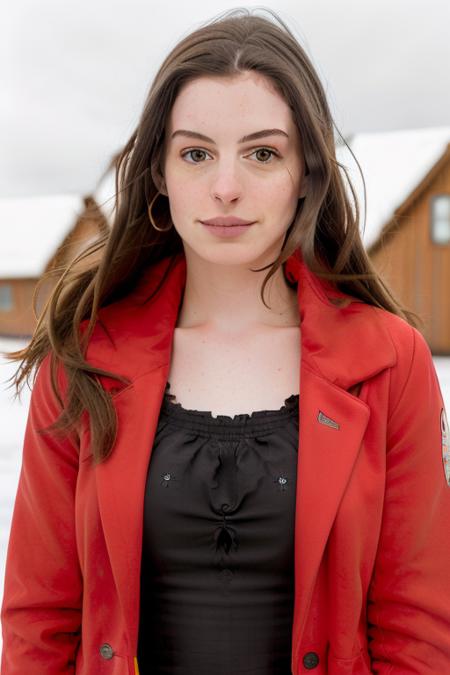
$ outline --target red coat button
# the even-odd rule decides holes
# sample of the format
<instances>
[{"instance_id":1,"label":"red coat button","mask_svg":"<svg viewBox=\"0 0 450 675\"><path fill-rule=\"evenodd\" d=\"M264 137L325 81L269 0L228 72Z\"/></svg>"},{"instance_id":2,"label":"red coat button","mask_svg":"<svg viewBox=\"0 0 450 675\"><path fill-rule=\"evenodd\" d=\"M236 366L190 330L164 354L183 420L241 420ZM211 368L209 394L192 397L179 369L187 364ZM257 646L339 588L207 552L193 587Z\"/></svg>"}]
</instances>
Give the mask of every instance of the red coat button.
<instances>
[{"instance_id":1,"label":"red coat button","mask_svg":"<svg viewBox=\"0 0 450 675\"><path fill-rule=\"evenodd\" d=\"M100 653L103 659L110 659L114 656L114 651L110 644L106 643L104 643L100 648Z\"/></svg>"},{"instance_id":2,"label":"red coat button","mask_svg":"<svg viewBox=\"0 0 450 675\"><path fill-rule=\"evenodd\" d=\"M306 669L312 669L316 668L319 663L319 657L317 653L315 652L308 652L304 655L303 660L303 664Z\"/></svg>"}]
</instances>

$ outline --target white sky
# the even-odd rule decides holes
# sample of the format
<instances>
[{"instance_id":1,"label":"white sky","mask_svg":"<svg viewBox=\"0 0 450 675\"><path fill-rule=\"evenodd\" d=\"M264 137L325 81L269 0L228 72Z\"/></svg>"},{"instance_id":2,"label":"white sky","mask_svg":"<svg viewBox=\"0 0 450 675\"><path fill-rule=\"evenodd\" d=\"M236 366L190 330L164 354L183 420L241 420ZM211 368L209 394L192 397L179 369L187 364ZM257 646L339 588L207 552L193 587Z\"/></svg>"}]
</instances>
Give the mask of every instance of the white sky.
<instances>
[{"instance_id":1,"label":"white sky","mask_svg":"<svg viewBox=\"0 0 450 675\"><path fill-rule=\"evenodd\" d=\"M17 196L47 193L90 192L113 152L125 142L135 126L151 81L161 61L181 37L226 9L239 6L263 8L268 7L278 13L294 32L312 59L327 92L337 126L343 134L359 132L446 125L450 123L450 91L448 73L450 54L448 27L450 23L450 3L446 0L338 0L309 0L260 4L192 0L188 3L99 0L17 0L3 13L0 46L1 71L0 142L0 196Z\"/></svg>"}]
</instances>

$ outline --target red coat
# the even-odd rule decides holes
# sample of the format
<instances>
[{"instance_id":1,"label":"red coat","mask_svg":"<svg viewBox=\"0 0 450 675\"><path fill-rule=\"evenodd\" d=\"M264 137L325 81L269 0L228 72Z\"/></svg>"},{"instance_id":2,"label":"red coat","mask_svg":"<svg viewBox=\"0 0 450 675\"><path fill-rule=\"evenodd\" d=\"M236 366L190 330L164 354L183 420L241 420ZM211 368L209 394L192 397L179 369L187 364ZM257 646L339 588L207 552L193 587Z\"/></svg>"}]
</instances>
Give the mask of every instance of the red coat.
<instances>
[{"instance_id":1,"label":"red coat","mask_svg":"<svg viewBox=\"0 0 450 675\"><path fill-rule=\"evenodd\" d=\"M429 349L420 333L390 312L356 301L341 309L325 297L330 288L308 271L300 256L292 255L286 265L286 274L297 281L301 321L300 420L295 532L295 604L293 625L292 672L338 675L397 674L444 675L450 673L450 491L443 465L443 454L448 454L448 433L443 400ZM101 310L102 326L98 322L86 356L91 363L131 377L131 384L118 389L116 380L101 377L102 385L112 393L120 427L111 458L93 469L87 425L81 434L79 448L68 437L58 440L37 434L37 428L50 424L59 412L49 384L49 357L44 360L33 389L23 451L23 460L9 543L2 612L4 645L1 675L135 675L138 671L136 658L139 614L139 590L144 491L146 474L171 358L172 341L186 276L185 254L178 255L167 281L153 302L142 304L165 268L168 258L151 268L133 294Z\"/></svg>"}]
</instances>

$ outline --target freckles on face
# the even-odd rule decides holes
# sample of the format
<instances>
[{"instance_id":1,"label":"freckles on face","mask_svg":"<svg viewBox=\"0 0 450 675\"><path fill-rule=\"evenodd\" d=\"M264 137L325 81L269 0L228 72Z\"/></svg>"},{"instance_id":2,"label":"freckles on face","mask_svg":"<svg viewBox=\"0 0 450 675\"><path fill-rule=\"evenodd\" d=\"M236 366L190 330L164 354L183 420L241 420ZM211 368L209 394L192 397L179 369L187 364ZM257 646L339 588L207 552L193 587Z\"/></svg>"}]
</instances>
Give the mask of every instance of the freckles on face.
<instances>
[{"instance_id":1,"label":"freckles on face","mask_svg":"<svg viewBox=\"0 0 450 675\"><path fill-rule=\"evenodd\" d=\"M295 175L300 155L300 141L297 127L292 116L292 110L264 76L252 72L231 78L218 78L202 76L184 85L176 98L167 121L166 134L166 159L170 164L170 170L189 175L192 167L198 168L202 163L202 171L211 168L211 160L222 159L227 163L231 157L241 158L240 165L250 168L269 169L276 172L290 164L291 174ZM280 161L274 156L270 162L264 163L262 156L257 157L251 152L266 145L281 154ZM244 136L265 129L277 129L288 135L269 135L241 142ZM191 154L182 160L180 152L191 149L196 151L196 155ZM202 138L182 134L182 130L202 134ZM269 159L267 152L265 159Z\"/></svg>"},{"instance_id":2,"label":"freckles on face","mask_svg":"<svg viewBox=\"0 0 450 675\"><path fill-rule=\"evenodd\" d=\"M284 100L264 79L253 74L233 78L201 77L185 85L178 94L169 116L166 129L163 162L166 187L169 198L172 219L180 234L190 236L193 224L216 215L233 215L257 222L270 237L279 235L290 223L298 201L302 172L300 136L289 107ZM282 130L277 134L260 132L275 129ZM243 138L257 133L258 137L247 139ZM252 238L261 231L254 228Z\"/></svg>"}]
</instances>

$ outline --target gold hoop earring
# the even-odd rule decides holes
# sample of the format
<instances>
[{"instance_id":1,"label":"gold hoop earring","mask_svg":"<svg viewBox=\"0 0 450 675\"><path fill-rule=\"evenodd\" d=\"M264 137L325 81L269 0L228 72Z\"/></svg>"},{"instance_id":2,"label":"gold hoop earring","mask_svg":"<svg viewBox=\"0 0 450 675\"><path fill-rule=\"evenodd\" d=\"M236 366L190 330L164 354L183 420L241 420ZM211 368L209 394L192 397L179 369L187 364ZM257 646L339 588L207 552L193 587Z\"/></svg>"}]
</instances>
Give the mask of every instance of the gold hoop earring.
<instances>
[{"instance_id":1,"label":"gold hoop earring","mask_svg":"<svg viewBox=\"0 0 450 675\"><path fill-rule=\"evenodd\" d=\"M152 214L152 207L155 200L161 193L158 190L148 206L148 213L149 219L154 229L161 232L166 232L170 230L172 226L172 222L169 227L169 228L164 229L157 227L157 226L154 221Z\"/></svg>"}]
</instances>

